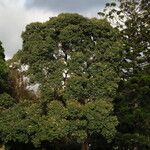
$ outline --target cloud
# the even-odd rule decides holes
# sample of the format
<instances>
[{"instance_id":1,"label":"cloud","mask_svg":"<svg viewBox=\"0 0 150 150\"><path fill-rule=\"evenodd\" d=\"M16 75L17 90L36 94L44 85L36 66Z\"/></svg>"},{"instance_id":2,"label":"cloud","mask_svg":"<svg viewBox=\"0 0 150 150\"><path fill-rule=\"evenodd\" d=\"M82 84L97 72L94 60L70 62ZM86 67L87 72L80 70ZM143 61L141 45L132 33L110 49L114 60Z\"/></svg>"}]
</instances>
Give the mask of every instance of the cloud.
<instances>
[{"instance_id":1,"label":"cloud","mask_svg":"<svg viewBox=\"0 0 150 150\"><path fill-rule=\"evenodd\" d=\"M109 0L0 0L0 42L1 40L5 49L6 59L11 58L18 50L22 48L22 43L21 34L23 30L24 30L26 25L32 22L43 21L41 22L48 20L49 18L50 17L58 15L58 13L65 12L76 12L81 14L85 16L92 17L97 16L97 12L102 8L104 8L105 3Z\"/></svg>"},{"instance_id":2,"label":"cloud","mask_svg":"<svg viewBox=\"0 0 150 150\"><path fill-rule=\"evenodd\" d=\"M2 1L0 0L0 41L2 41L5 51L6 59L11 58L18 50L22 48L22 43L21 34L23 30L24 30L26 25L32 22L41 21L45 21L49 19L49 17L55 16L56 14L52 12L48 11L38 10L26 10L26 9L23 2L23 0L21 4L20 0L7 0Z\"/></svg>"},{"instance_id":3,"label":"cloud","mask_svg":"<svg viewBox=\"0 0 150 150\"><path fill-rule=\"evenodd\" d=\"M104 6L106 2L111 1L109 0L26 0L25 3L26 8L30 9L32 8L36 8L45 9L57 12L77 12L81 13L82 12L86 12L94 8L99 8L99 9L103 7Z\"/></svg>"}]
</instances>

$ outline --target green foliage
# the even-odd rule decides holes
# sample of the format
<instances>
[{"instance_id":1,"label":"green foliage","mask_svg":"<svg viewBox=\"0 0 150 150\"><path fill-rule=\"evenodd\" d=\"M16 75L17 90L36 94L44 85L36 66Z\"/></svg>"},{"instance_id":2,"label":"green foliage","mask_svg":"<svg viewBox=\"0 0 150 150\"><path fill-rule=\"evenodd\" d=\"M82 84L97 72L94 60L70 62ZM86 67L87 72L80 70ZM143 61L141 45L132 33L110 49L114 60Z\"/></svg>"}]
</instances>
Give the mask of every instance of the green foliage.
<instances>
[{"instance_id":1,"label":"green foliage","mask_svg":"<svg viewBox=\"0 0 150 150\"><path fill-rule=\"evenodd\" d=\"M65 143L68 142L76 141L80 143L87 139L87 130L91 134L96 132L100 133L110 141L114 135L115 131L111 131L116 129L113 127L118 123L117 118L114 116L107 117L112 113L113 109L111 104L109 104L105 101L97 102L93 103L89 103L86 105L82 105L75 101L69 101L65 108L62 103L57 101L52 101L48 106L48 110L49 110L47 115L42 115L42 111L41 106L37 103L21 103L1 113L0 118L0 130L1 136L5 143L12 141L15 142L32 143L36 146L38 146L44 141L58 142L60 141Z\"/></svg>"},{"instance_id":2,"label":"green foliage","mask_svg":"<svg viewBox=\"0 0 150 150\"><path fill-rule=\"evenodd\" d=\"M90 133L91 134L101 132L102 135L108 139L108 141L111 141L112 137L114 137L115 133L115 130L114 125L118 123L117 118L114 116L108 116L113 112L113 108L112 104L106 102L106 100L100 100L102 101L91 102L84 106L84 112L87 118L88 124L88 130Z\"/></svg>"},{"instance_id":3,"label":"green foliage","mask_svg":"<svg viewBox=\"0 0 150 150\"><path fill-rule=\"evenodd\" d=\"M8 94L7 93L3 93L1 94L0 95L0 109L3 109L11 107L15 104L15 100Z\"/></svg>"},{"instance_id":4,"label":"green foliage","mask_svg":"<svg viewBox=\"0 0 150 150\"><path fill-rule=\"evenodd\" d=\"M15 100L9 95L8 91L9 87L8 80L8 68L5 61L4 49L3 49L1 41L0 40L0 144L3 144L4 140L3 142L3 137L1 133L2 133L1 130L2 132L1 128L2 128L5 127L3 128L8 127L6 126L4 127L2 123L1 125L1 122L2 122L6 119L2 120L1 119L3 111L4 112L15 105Z\"/></svg>"},{"instance_id":5,"label":"green foliage","mask_svg":"<svg viewBox=\"0 0 150 150\"><path fill-rule=\"evenodd\" d=\"M39 84L39 93L36 101L32 102L21 102L12 108L5 112L3 114L0 119L1 121L0 133L2 133L3 141L7 142L16 141L14 142L32 143L36 146L40 146L43 142L62 143L67 143L76 142L80 143L89 142L91 135L95 133L104 136L109 141L111 141L116 132L115 128L118 123L116 116L113 115L113 110L112 101L115 95L119 79L117 70L119 55L121 44L118 38L120 36L118 30L111 27L111 25L105 20L91 19L85 18L77 14L61 14L57 17L54 17L44 23L32 23L26 27L26 31L22 33L23 43L23 49L18 52L15 56L14 61L20 62L19 66L28 64L29 68L25 73L29 78L31 84Z\"/></svg>"},{"instance_id":6,"label":"green foliage","mask_svg":"<svg viewBox=\"0 0 150 150\"><path fill-rule=\"evenodd\" d=\"M118 3L115 5L108 4L104 10L104 13L103 17L105 17L113 24L119 29L121 30L122 35L121 37L123 41L122 58L122 68L120 69L124 69L127 73L123 72L123 77L126 78L135 74L141 71L146 64L149 64L149 59L150 61L149 55L150 49L149 45L150 41L149 39L150 33L149 29L150 27L150 18L149 14L150 8L150 2L147 0L128 0L126 1L122 0L118 0Z\"/></svg>"},{"instance_id":7,"label":"green foliage","mask_svg":"<svg viewBox=\"0 0 150 150\"><path fill-rule=\"evenodd\" d=\"M2 47L2 43L0 40L0 112L1 114L1 110L6 109L14 105L14 100L8 93L9 86L8 81L8 68L5 61L4 48Z\"/></svg>"},{"instance_id":8,"label":"green foliage","mask_svg":"<svg viewBox=\"0 0 150 150\"><path fill-rule=\"evenodd\" d=\"M4 60L5 55L4 54L4 48L2 46L2 42L0 40L0 59Z\"/></svg>"},{"instance_id":9,"label":"green foliage","mask_svg":"<svg viewBox=\"0 0 150 150\"><path fill-rule=\"evenodd\" d=\"M123 133L121 138L119 135L120 139L120 141L118 137L117 140L123 144L123 140L125 142L124 144L125 148L126 146L133 147L136 145L140 148L146 148L150 147L149 134L150 136L150 130L149 126L150 122L150 115L149 111L150 107L149 99L150 95L150 76L144 72L142 72L142 73L131 78L127 81L122 82L120 83L119 92L117 97L115 101L115 110L119 120L120 124L118 128L119 131Z\"/></svg>"},{"instance_id":10,"label":"green foliage","mask_svg":"<svg viewBox=\"0 0 150 150\"><path fill-rule=\"evenodd\" d=\"M111 22L116 19L115 23L117 27L121 30L123 44L122 53L122 60L120 69L121 77L124 79L119 83L118 94L114 104L115 106L115 113L117 114L120 124L118 127L118 130L120 133L118 137L116 137L116 145L118 145L121 150L122 146L126 149L149 149L150 147L149 135L150 135L149 131L150 117L149 119L150 114L149 113L150 105L149 101L150 95L149 96L150 90L150 86L149 81L150 77L149 66L149 58L150 46L149 48L150 40L149 38L150 34L149 30L150 26L150 18L149 14L150 8L150 2L147 0L128 0L126 1L122 0L118 0L119 4L112 6L107 4L104 15L103 16L107 18Z\"/></svg>"},{"instance_id":11,"label":"green foliage","mask_svg":"<svg viewBox=\"0 0 150 150\"><path fill-rule=\"evenodd\" d=\"M4 92L8 89L7 85L7 81L8 69L5 62L4 55L4 49L3 49L1 41L0 42L0 94Z\"/></svg>"}]
</instances>

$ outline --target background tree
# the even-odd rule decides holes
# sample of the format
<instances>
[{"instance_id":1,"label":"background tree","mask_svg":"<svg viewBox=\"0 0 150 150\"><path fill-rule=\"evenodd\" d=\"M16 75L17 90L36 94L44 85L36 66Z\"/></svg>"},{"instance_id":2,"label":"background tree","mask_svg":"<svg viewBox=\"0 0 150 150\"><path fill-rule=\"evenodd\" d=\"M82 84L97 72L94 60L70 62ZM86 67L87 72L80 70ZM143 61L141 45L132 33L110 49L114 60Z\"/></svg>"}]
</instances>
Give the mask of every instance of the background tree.
<instances>
[{"instance_id":1,"label":"background tree","mask_svg":"<svg viewBox=\"0 0 150 150\"><path fill-rule=\"evenodd\" d=\"M121 133L117 138L117 143L121 148L123 144L124 149L149 149L150 145L149 136L150 135L149 130L149 110L150 105L149 100L150 86L149 82L150 78L149 70L149 66L150 38L149 40L150 32L150 2L147 0L118 0L118 4L110 3L106 4L106 8L103 13L98 13L106 18L110 21L116 24L116 27L120 29L122 34L123 47L122 52L122 61L120 69L122 80L119 85L118 95L115 101L115 111L119 119L120 124L118 127L119 132Z\"/></svg>"},{"instance_id":2,"label":"background tree","mask_svg":"<svg viewBox=\"0 0 150 150\"><path fill-rule=\"evenodd\" d=\"M21 111L18 111L22 108L20 107L24 104L18 104L19 102L23 102L28 99L32 100L35 99L35 95L30 91L27 89L27 85L24 81L22 72L18 70L17 64L15 65L10 69L8 66L7 62L5 61L4 50L2 46L2 44L0 41L0 141L2 145L5 144L5 146L9 146L10 148L10 141L14 141L13 137L16 135L17 137L17 133L14 132L18 130L13 130L14 128L19 126L21 130L20 122L21 124L21 119L19 120L20 117L18 116L22 116ZM20 133L20 137L24 138L24 134ZM9 141L10 137L10 134L12 139L10 140ZM8 135L9 131L11 133ZM20 108L19 110L18 108L19 106Z\"/></svg>"},{"instance_id":3,"label":"background tree","mask_svg":"<svg viewBox=\"0 0 150 150\"><path fill-rule=\"evenodd\" d=\"M4 50L2 46L2 42L0 40L0 111L6 108L8 108L14 104L14 100L11 97L8 92L9 91L8 76L8 68L6 64L4 52Z\"/></svg>"},{"instance_id":4,"label":"background tree","mask_svg":"<svg viewBox=\"0 0 150 150\"><path fill-rule=\"evenodd\" d=\"M30 83L38 83L40 94L36 102L32 103L21 103L2 116L7 117L3 125L6 128L2 128L3 138L6 142L12 141L17 141L25 143L32 143L36 146L41 145L46 148L45 143L53 143L58 145L61 143L83 143L83 149L88 148L88 143L90 143L91 135L95 133L99 134L109 141L112 139L116 132L115 127L118 123L117 119L113 114L113 110L112 101L114 97L119 79L116 69L118 64L116 60L118 60L120 47L121 45L118 39L119 31L111 27L109 23L105 20L91 19L85 18L77 14L61 14L57 17L54 17L44 23L32 23L26 27L26 31L22 33L23 43L23 49L17 53L19 63L20 61L21 65L28 65L29 67L26 73L30 79ZM15 128L11 128L12 124Z\"/></svg>"},{"instance_id":5,"label":"background tree","mask_svg":"<svg viewBox=\"0 0 150 150\"><path fill-rule=\"evenodd\" d=\"M107 3L103 13L100 12L99 14L104 17L114 25L121 30L123 42L124 42L124 47L122 51L122 59L124 72L123 73L125 78L128 77L133 74L134 75L142 70L145 65L146 67L146 64L149 64L149 42L149 38L148 38L150 34L149 27L150 29L150 18L149 14L150 8L149 9L150 3L148 0L128 0L126 1L122 0L118 0L118 4L112 3Z\"/></svg>"},{"instance_id":6,"label":"background tree","mask_svg":"<svg viewBox=\"0 0 150 150\"><path fill-rule=\"evenodd\" d=\"M25 66L21 66L18 64L13 63L14 59L12 59L9 63L9 59L7 62L9 65L10 63L9 70L9 74L8 78L10 87L10 92L11 96L15 99L15 101L19 103L19 102L27 100L34 101L37 99L36 92L36 88L34 91L33 85L30 85L28 81L29 80L26 76L25 70L26 68Z\"/></svg>"},{"instance_id":7,"label":"background tree","mask_svg":"<svg viewBox=\"0 0 150 150\"><path fill-rule=\"evenodd\" d=\"M8 68L6 64L4 52L4 48L2 47L2 43L0 40L0 129L4 126L1 123L2 119L1 121L1 116L2 112L3 112L7 109L8 109L13 106L14 106L15 102L13 98L9 95L8 90L9 92L8 76ZM3 139L1 135L1 129L0 131L0 148L3 144Z\"/></svg>"},{"instance_id":8,"label":"background tree","mask_svg":"<svg viewBox=\"0 0 150 150\"><path fill-rule=\"evenodd\" d=\"M7 82L8 68L6 66L5 59L4 50L2 46L2 42L0 42L0 93L2 93L7 90L8 86L7 88Z\"/></svg>"}]
</instances>

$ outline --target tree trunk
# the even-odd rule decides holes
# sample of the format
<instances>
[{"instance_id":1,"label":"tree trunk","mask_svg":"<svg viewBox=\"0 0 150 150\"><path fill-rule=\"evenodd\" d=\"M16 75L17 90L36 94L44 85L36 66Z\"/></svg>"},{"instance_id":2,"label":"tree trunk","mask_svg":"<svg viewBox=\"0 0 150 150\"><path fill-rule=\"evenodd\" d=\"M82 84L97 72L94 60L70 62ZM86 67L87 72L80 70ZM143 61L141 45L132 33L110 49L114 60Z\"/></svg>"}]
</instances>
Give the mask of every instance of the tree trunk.
<instances>
[{"instance_id":1,"label":"tree trunk","mask_svg":"<svg viewBox=\"0 0 150 150\"><path fill-rule=\"evenodd\" d=\"M138 146L135 146L133 150L138 150Z\"/></svg>"},{"instance_id":2,"label":"tree trunk","mask_svg":"<svg viewBox=\"0 0 150 150\"><path fill-rule=\"evenodd\" d=\"M89 146L88 143L83 143L82 146L81 150L89 150Z\"/></svg>"},{"instance_id":3,"label":"tree trunk","mask_svg":"<svg viewBox=\"0 0 150 150\"><path fill-rule=\"evenodd\" d=\"M5 146L3 145L4 146L0 147L0 150L5 150Z\"/></svg>"}]
</instances>

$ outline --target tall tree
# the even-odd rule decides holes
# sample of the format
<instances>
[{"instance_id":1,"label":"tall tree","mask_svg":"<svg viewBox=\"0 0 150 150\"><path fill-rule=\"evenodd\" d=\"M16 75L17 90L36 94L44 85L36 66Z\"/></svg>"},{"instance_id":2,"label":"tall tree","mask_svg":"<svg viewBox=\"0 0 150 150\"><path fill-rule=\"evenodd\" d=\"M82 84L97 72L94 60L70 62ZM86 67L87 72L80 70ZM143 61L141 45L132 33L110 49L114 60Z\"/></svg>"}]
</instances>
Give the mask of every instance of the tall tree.
<instances>
[{"instance_id":1,"label":"tall tree","mask_svg":"<svg viewBox=\"0 0 150 150\"><path fill-rule=\"evenodd\" d=\"M8 70L5 63L4 48L2 47L2 43L0 40L0 93L3 93L7 88L7 82L6 84L7 80L6 79L7 75L8 71L7 73Z\"/></svg>"},{"instance_id":2,"label":"tall tree","mask_svg":"<svg viewBox=\"0 0 150 150\"><path fill-rule=\"evenodd\" d=\"M149 63L150 57L149 59L150 45L150 38L149 40L150 32L150 1L146 0L118 0L118 4L110 3L106 4L106 8L103 13L98 13L104 16L110 21L117 24L115 25L121 30L122 36L123 45L122 52L122 61L120 71L123 79L120 83L118 91L118 95L115 101L115 111L119 119L120 123L118 129L121 134L117 139L121 146L123 145L124 149L149 149L150 145L149 136L150 135L149 130L150 119L149 116L150 102L149 104L150 82Z\"/></svg>"},{"instance_id":3,"label":"tall tree","mask_svg":"<svg viewBox=\"0 0 150 150\"><path fill-rule=\"evenodd\" d=\"M110 142L116 132L115 128L118 123L116 116L113 115L113 110L112 101L114 97L119 79L116 69L118 64L116 60L118 60L120 47L120 41L118 40L119 32L117 29L112 28L106 20L90 19L84 17L77 14L61 14L57 17L54 17L44 23L32 23L26 26L26 31L22 33L23 43L23 49L17 53L19 63L20 61L21 65L28 65L27 74L31 82L39 85L40 94L37 101L32 104L28 104L22 103L7 112L8 113L3 115L8 117L3 124L5 127L2 132L4 138L7 142L15 139L17 141L34 143L34 145L42 145L46 142L61 143L65 143L74 142L83 143L82 149L90 148L88 146L92 134L97 133L104 137ZM11 127L15 122L16 126L12 129ZM16 117L17 112L20 114Z\"/></svg>"},{"instance_id":4,"label":"tall tree","mask_svg":"<svg viewBox=\"0 0 150 150\"><path fill-rule=\"evenodd\" d=\"M3 138L1 134L1 128L3 128L1 117L3 112L8 109L12 107L13 105L14 107L15 102L13 98L9 95L8 90L9 90L8 77L8 68L6 64L4 52L4 48L2 47L2 43L0 40L0 148L3 144Z\"/></svg>"},{"instance_id":5,"label":"tall tree","mask_svg":"<svg viewBox=\"0 0 150 150\"><path fill-rule=\"evenodd\" d=\"M142 70L146 64L149 64L150 56L149 52L150 48L150 42L149 38L150 34L149 27L150 29L150 18L149 14L150 10L150 2L147 0L118 0L118 4L112 3L107 3L103 13L100 12L99 14L104 17L108 19L111 23L121 30L122 35L122 39L124 43L124 47L122 50L122 59L124 72L123 71L124 76L128 78L130 76L134 75Z\"/></svg>"},{"instance_id":6,"label":"tall tree","mask_svg":"<svg viewBox=\"0 0 150 150\"><path fill-rule=\"evenodd\" d=\"M116 142L117 146L119 143L119 147L124 147L124 149L149 149L150 147L149 134L150 136L150 130L149 126L150 122L150 112L149 114L150 106L150 76L150 72L146 70L145 70L131 77L126 81L124 81L120 82L119 88L118 90L118 94L114 102L115 102L115 112L119 119L120 123L118 127L118 131L122 134L119 134L116 138Z\"/></svg>"},{"instance_id":7,"label":"tall tree","mask_svg":"<svg viewBox=\"0 0 150 150\"><path fill-rule=\"evenodd\" d=\"M4 48L2 47L2 43L0 40L0 111L6 108L8 108L13 105L14 102L11 97L8 93L9 88L8 79L8 68L6 64L4 52Z\"/></svg>"}]
</instances>

